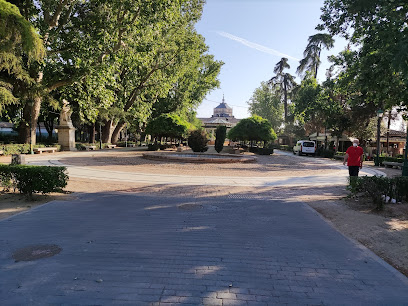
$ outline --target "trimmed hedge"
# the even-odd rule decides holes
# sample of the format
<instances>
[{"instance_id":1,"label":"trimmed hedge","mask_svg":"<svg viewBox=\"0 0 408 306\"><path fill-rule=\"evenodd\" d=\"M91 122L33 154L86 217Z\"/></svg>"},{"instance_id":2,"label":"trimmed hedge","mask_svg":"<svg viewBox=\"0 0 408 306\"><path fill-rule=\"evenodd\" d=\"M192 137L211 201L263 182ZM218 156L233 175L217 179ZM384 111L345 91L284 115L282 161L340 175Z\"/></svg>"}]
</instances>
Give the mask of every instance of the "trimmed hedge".
<instances>
[{"instance_id":1,"label":"trimmed hedge","mask_svg":"<svg viewBox=\"0 0 408 306\"><path fill-rule=\"evenodd\" d=\"M207 136L205 132L205 131L196 130L191 132L188 138L188 145L192 150L194 152L205 152L208 150L207 141L208 143Z\"/></svg>"},{"instance_id":2,"label":"trimmed hedge","mask_svg":"<svg viewBox=\"0 0 408 306\"><path fill-rule=\"evenodd\" d=\"M362 193L367 196L371 198L376 207L377 210L382 210L384 205L387 201L387 199L395 199L397 202L406 201L408 202L408 177L395 177L391 178L379 176L365 176L361 177L350 177L349 182L349 188L353 194Z\"/></svg>"},{"instance_id":3,"label":"trimmed hedge","mask_svg":"<svg viewBox=\"0 0 408 306\"><path fill-rule=\"evenodd\" d=\"M215 149L219 154L223 149L224 143L226 138L226 134L227 128L226 126L218 126L216 130Z\"/></svg>"},{"instance_id":4,"label":"trimmed hedge","mask_svg":"<svg viewBox=\"0 0 408 306\"><path fill-rule=\"evenodd\" d=\"M280 145L276 146L276 149L278 149L286 151L293 152L293 146L285 145Z\"/></svg>"},{"instance_id":5,"label":"trimmed hedge","mask_svg":"<svg viewBox=\"0 0 408 306\"><path fill-rule=\"evenodd\" d=\"M4 151L3 152L3 155L22 154L29 154L30 152L30 144L6 144L4 145L0 145L0 150ZM57 144L50 145L38 144L33 146L33 150L34 148L49 147L57 147L59 152L61 146Z\"/></svg>"},{"instance_id":6,"label":"trimmed hedge","mask_svg":"<svg viewBox=\"0 0 408 306\"><path fill-rule=\"evenodd\" d=\"M4 187L7 191L11 188L18 189L19 192L31 198L33 193L41 193L43 194L53 192L62 192L63 188L67 186L68 177L65 167L35 166L20 165L0 165L0 186Z\"/></svg>"}]
</instances>

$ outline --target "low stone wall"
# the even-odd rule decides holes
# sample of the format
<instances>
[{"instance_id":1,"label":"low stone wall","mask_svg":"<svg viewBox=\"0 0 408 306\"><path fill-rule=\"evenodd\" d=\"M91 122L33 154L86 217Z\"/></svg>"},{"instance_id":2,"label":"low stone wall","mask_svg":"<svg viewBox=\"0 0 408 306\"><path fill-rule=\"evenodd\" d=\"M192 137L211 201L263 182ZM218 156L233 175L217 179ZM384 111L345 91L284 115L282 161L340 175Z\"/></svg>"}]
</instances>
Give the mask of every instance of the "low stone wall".
<instances>
[{"instance_id":1,"label":"low stone wall","mask_svg":"<svg viewBox=\"0 0 408 306\"><path fill-rule=\"evenodd\" d=\"M147 153L143 153L142 156L147 159L154 160L171 161L180 162L203 163L241 163L256 162L257 158L253 156L248 156L228 154L222 154L200 153L179 153L157 152L151 152Z\"/></svg>"}]
</instances>

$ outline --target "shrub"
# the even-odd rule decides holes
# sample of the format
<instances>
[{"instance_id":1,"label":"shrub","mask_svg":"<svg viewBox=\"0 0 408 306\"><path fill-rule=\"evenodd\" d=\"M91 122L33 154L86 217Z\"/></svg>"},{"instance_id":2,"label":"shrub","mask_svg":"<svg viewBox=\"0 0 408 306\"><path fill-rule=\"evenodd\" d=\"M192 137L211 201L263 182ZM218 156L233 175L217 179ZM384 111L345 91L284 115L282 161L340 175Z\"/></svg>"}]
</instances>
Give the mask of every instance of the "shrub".
<instances>
[{"instance_id":1,"label":"shrub","mask_svg":"<svg viewBox=\"0 0 408 306\"><path fill-rule=\"evenodd\" d=\"M285 145L278 145L276 148L281 150L288 151L292 152L293 150L293 146Z\"/></svg>"},{"instance_id":2,"label":"shrub","mask_svg":"<svg viewBox=\"0 0 408 306\"><path fill-rule=\"evenodd\" d=\"M322 155L322 157L327 158L333 158L335 154L335 151L328 149L330 150L323 150Z\"/></svg>"},{"instance_id":3,"label":"shrub","mask_svg":"<svg viewBox=\"0 0 408 306\"><path fill-rule=\"evenodd\" d=\"M208 150L207 143L208 142L207 137L205 131L196 130L191 132L189 137L188 138L188 143L189 147L194 151L192 152L205 152Z\"/></svg>"},{"instance_id":4,"label":"shrub","mask_svg":"<svg viewBox=\"0 0 408 306\"><path fill-rule=\"evenodd\" d=\"M216 130L216 131L215 150L219 153L223 150L223 146L226 138L226 133L227 129L226 126L218 126Z\"/></svg>"},{"instance_id":5,"label":"shrub","mask_svg":"<svg viewBox=\"0 0 408 306\"><path fill-rule=\"evenodd\" d=\"M33 193L40 193L61 192L63 188L67 185L68 177L65 167L36 166L18 165L0 165L0 173L1 185L7 189L12 186L31 199Z\"/></svg>"},{"instance_id":6,"label":"shrub","mask_svg":"<svg viewBox=\"0 0 408 306\"><path fill-rule=\"evenodd\" d=\"M29 154L30 152L30 144L8 144L0 146L0 150L2 150L4 155L21 154ZM59 151L61 146L57 144L47 145L42 144L38 144L33 146L33 148L38 148L51 146L53 147L57 147L58 152Z\"/></svg>"},{"instance_id":7,"label":"shrub","mask_svg":"<svg viewBox=\"0 0 408 306\"><path fill-rule=\"evenodd\" d=\"M273 154L274 150L273 148L259 148L258 147L257 154L262 155L268 155Z\"/></svg>"},{"instance_id":8,"label":"shrub","mask_svg":"<svg viewBox=\"0 0 408 306\"><path fill-rule=\"evenodd\" d=\"M160 144L156 143L151 143L153 144L148 144L148 151L158 151L160 148Z\"/></svg>"},{"instance_id":9,"label":"shrub","mask_svg":"<svg viewBox=\"0 0 408 306\"><path fill-rule=\"evenodd\" d=\"M350 178L349 183L349 190L354 194L361 192L370 197L375 205L377 210L382 210L386 199L394 199L397 201L401 201L403 200L408 201L408 177L397 177L391 178L379 176L365 176L363 177L356 177Z\"/></svg>"}]
</instances>

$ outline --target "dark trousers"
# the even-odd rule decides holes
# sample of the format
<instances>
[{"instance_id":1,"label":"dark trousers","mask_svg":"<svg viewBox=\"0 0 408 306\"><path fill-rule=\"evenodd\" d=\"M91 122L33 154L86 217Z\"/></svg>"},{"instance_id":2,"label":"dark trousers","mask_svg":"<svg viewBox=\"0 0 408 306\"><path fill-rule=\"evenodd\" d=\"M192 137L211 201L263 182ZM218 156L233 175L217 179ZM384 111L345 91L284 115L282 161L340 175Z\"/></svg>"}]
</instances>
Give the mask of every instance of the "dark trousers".
<instances>
[{"instance_id":1,"label":"dark trousers","mask_svg":"<svg viewBox=\"0 0 408 306\"><path fill-rule=\"evenodd\" d=\"M349 176L358 176L360 167L358 166L348 166L349 172Z\"/></svg>"}]
</instances>

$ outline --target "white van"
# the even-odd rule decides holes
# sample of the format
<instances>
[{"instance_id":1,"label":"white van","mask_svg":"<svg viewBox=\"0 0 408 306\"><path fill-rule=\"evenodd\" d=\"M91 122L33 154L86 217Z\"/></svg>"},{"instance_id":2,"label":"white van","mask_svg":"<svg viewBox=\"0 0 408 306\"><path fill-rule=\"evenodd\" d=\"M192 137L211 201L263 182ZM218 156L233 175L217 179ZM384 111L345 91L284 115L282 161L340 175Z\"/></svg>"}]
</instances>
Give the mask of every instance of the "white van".
<instances>
[{"instance_id":1,"label":"white van","mask_svg":"<svg viewBox=\"0 0 408 306\"><path fill-rule=\"evenodd\" d=\"M316 144L314 141L306 140L299 140L293 148L293 154L302 155L302 154L315 156L314 155L316 154Z\"/></svg>"}]
</instances>

